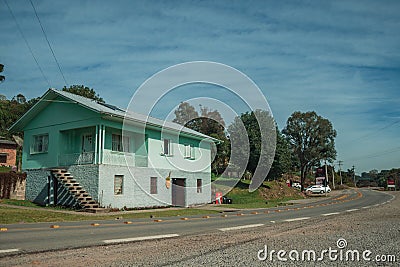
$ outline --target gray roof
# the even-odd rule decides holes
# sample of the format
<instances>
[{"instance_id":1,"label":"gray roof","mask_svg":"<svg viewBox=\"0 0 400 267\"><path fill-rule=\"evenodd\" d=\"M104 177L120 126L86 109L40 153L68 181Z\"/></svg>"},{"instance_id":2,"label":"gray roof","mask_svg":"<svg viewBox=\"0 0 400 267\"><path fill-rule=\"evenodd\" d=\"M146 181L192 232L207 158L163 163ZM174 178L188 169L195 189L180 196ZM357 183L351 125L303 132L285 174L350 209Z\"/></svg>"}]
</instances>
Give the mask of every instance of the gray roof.
<instances>
[{"instance_id":1,"label":"gray roof","mask_svg":"<svg viewBox=\"0 0 400 267\"><path fill-rule=\"evenodd\" d=\"M0 139L0 144L15 145L17 145L17 143L13 141L2 139Z\"/></svg>"},{"instance_id":2,"label":"gray roof","mask_svg":"<svg viewBox=\"0 0 400 267\"><path fill-rule=\"evenodd\" d=\"M51 98L51 95L58 95L68 99L96 112L111 116L129 120L160 128L171 130L175 132L185 133L192 136L202 139L208 139L219 143L219 140L203 134L173 122L165 121L145 115L125 110L116 106L110 105L112 104L103 103L78 95L67 92L54 89L49 89L36 104L15 123L10 129L16 131L21 130L26 121L29 121L29 118L35 115L46 106L46 99Z\"/></svg>"}]
</instances>

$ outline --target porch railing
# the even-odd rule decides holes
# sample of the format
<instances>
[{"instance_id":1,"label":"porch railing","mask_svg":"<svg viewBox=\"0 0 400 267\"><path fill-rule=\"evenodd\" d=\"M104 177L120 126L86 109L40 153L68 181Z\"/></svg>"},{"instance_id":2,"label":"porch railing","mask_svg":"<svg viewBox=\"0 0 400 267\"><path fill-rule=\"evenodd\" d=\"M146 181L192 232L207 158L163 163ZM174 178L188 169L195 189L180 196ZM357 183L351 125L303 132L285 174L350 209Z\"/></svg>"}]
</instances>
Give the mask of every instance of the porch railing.
<instances>
[{"instance_id":1,"label":"porch railing","mask_svg":"<svg viewBox=\"0 0 400 267\"><path fill-rule=\"evenodd\" d=\"M137 155L132 153L128 153L108 151L104 151L102 155L102 163L107 164L121 166L126 166L147 167L148 165L148 160L147 156ZM58 158L59 166L82 165L87 164L91 164L95 163L95 152L84 152L80 153L61 154Z\"/></svg>"},{"instance_id":2,"label":"porch railing","mask_svg":"<svg viewBox=\"0 0 400 267\"><path fill-rule=\"evenodd\" d=\"M59 155L58 161L60 166L78 165L89 164L93 164L95 156L94 152L81 152L83 153L79 153L63 154Z\"/></svg>"},{"instance_id":3,"label":"porch railing","mask_svg":"<svg viewBox=\"0 0 400 267\"><path fill-rule=\"evenodd\" d=\"M104 151L103 156L103 164L108 164L120 166L128 166L143 167L147 167L147 156L135 155L137 154L131 153L118 152L110 151Z\"/></svg>"}]
</instances>

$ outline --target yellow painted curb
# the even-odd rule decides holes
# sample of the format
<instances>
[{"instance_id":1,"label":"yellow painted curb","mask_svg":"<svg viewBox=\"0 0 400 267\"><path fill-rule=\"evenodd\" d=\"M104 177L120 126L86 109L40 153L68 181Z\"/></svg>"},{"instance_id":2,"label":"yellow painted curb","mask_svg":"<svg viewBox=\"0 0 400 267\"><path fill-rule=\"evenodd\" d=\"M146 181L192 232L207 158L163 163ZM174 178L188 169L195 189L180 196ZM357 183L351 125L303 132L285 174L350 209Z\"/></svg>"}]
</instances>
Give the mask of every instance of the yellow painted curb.
<instances>
[{"instance_id":1,"label":"yellow painted curb","mask_svg":"<svg viewBox=\"0 0 400 267\"><path fill-rule=\"evenodd\" d=\"M101 225L98 223L92 223L91 226L96 226L94 227L99 226Z\"/></svg>"},{"instance_id":2,"label":"yellow painted curb","mask_svg":"<svg viewBox=\"0 0 400 267\"><path fill-rule=\"evenodd\" d=\"M257 215L259 213L257 212L252 212L251 214Z\"/></svg>"},{"instance_id":3,"label":"yellow painted curb","mask_svg":"<svg viewBox=\"0 0 400 267\"><path fill-rule=\"evenodd\" d=\"M9 230L6 228L0 228L0 232L5 232Z\"/></svg>"},{"instance_id":4,"label":"yellow painted curb","mask_svg":"<svg viewBox=\"0 0 400 267\"><path fill-rule=\"evenodd\" d=\"M207 219L211 217L209 216L203 216L202 218L203 218Z\"/></svg>"},{"instance_id":5,"label":"yellow painted curb","mask_svg":"<svg viewBox=\"0 0 400 267\"><path fill-rule=\"evenodd\" d=\"M55 229L57 229L61 227L58 225L51 225L50 228Z\"/></svg>"},{"instance_id":6,"label":"yellow painted curb","mask_svg":"<svg viewBox=\"0 0 400 267\"><path fill-rule=\"evenodd\" d=\"M188 220L188 218L184 217L186 218L181 218L181 220Z\"/></svg>"},{"instance_id":7,"label":"yellow painted curb","mask_svg":"<svg viewBox=\"0 0 400 267\"><path fill-rule=\"evenodd\" d=\"M162 220L161 219L158 219L154 220L154 222L162 222Z\"/></svg>"},{"instance_id":8,"label":"yellow painted curb","mask_svg":"<svg viewBox=\"0 0 400 267\"><path fill-rule=\"evenodd\" d=\"M132 224L132 222L130 221L125 221L124 224Z\"/></svg>"}]
</instances>

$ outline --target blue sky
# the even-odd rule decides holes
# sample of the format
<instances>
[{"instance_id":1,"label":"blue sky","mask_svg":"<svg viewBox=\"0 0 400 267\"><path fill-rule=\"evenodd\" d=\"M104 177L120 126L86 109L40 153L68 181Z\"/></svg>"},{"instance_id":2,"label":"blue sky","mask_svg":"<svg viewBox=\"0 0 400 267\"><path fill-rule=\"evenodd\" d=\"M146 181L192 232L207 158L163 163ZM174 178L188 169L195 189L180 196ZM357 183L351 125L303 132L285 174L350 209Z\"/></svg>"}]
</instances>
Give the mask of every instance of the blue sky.
<instances>
[{"instance_id":1,"label":"blue sky","mask_svg":"<svg viewBox=\"0 0 400 267\"><path fill-rule=\"evenodd\" d=\"M400 144L399 140L400 118L400 1L191 1L42 1L32 0L68 85L83 84L95 89L107 102L123 107L127 106L132 95L139 86L152 75L170 66L184 62L197 60L219 62L233 67L244 73L256 83L267 99L280 129L284 128L287 118L295 111L315 111L332 122L338 133L336 144L338 159L343 160L345 170L355 164L356 172L400 167ZM0 4L0 27L1 31L0 60L5 66L6 81L0 84L0 93L10 98L21 92L28 98L40 96L50 87L61 89L65 82L51 53L29 0L2 0ZM162 99L153 115L163 118L181 101L195 97L205 97L216 98L228 105L234 106L241 111L234 97L219 88L210 86L187 86L173 91ZM7 2L44 74L40 71L6 4Z\"/></svg>"}]
</instances>

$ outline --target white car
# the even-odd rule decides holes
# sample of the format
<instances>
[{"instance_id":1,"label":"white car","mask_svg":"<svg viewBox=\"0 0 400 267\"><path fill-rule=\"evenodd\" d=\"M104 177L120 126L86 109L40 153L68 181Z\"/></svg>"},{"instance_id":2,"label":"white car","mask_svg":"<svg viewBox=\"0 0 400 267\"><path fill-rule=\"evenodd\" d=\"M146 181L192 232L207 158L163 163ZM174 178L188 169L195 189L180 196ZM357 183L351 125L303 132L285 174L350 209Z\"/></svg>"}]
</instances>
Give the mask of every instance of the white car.
<instances>
[{"instance_id":1,"label":"white car","mask_svg":"<svg viewBox=\"0 0 400 267\"><path fill-rule=\"evenodd\" d=\"M296 182L292 184L292 187L299 189L301 189L301 184Z\"/></svg>"},{"instance_id":2,"label":"white car","mask_svg":"<svg viewBox=\"0 0 400 267\"><path fill-rule=\"evenodd\" d=\"M322 193L320 194L326 193L330 193L331 191L330 187L329 186L328 184L326 187L322 185L312 185L314 186L307 187L305 191L307 192L305 193Z\"/></svg>"}]
</instances>

